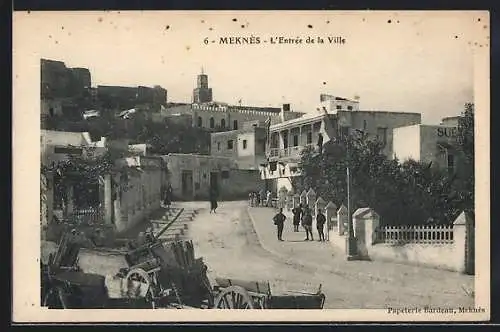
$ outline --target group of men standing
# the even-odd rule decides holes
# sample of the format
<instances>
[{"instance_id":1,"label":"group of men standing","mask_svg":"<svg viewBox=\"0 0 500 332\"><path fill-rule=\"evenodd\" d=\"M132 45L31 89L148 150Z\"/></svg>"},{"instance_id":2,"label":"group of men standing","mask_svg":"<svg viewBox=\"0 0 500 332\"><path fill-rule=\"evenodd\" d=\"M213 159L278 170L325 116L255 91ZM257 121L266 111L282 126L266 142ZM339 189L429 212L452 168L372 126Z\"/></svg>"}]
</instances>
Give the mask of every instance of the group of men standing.
<instances>
[{"instance_id":1,"label":"group of men standing","mask_svg":"<svg viewBox=\"0 0 500 332\"><path fill-rule=\"evenodd\" d=\"M263 190L259 192L250 192L249 195L249 205L252 207L264 206L268 207L272 207L272 192L268 190L269 191L263 191Z\"/></svg>"},{"instance_id":2,"label":"group of men standing","mask_svg":"<svg viewBox=\"0 0 500 332\"><path fill-rule=\"evenodd\" d=\"M313 216L311 210L308 206L302 206L302 204L298 204L300 205L291 210L293 214L293 220L294 232L299 232L299 227L301 224L306 233L306 237L303 241L314 241L313 231L312 233ZM283 209L281 207L279 211L273 218L274 223L277 227L277 236L279 241L283 241L282 236L286 217L283 213ZM325 216L321 210L319 210L316 216L316 226L319 238L318 242L319 241L325 241L324 228L326 220Z\"/></svg>"}]
</instances>

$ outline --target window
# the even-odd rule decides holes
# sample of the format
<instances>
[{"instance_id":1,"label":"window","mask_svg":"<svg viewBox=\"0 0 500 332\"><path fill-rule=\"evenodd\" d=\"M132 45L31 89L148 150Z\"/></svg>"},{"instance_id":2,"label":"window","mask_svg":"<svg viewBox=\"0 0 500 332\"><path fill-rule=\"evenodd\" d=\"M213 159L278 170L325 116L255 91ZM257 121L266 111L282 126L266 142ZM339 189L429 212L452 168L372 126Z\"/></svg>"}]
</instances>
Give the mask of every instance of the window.
<instances>
[{"instance_id":1,"label":"window","mask_svg":"<svg viewBox=\"0 0 500 332\"><path fill-rule=\"evenodd\" d=\"M202 117L199 116L197 119L197 125L198 127L202 127Z\"/></svg>"},{"instance_id":2,"label":"window","mask_svg":"<svg viewBox=\"0 0 500 332\"><path fill-rule=\"evenodd\" d=\"M217 142L217 151L220 151L220 142Z\"/></svg>"},{"instance_id":3,"label":"window","mask_svg":"<svg viewBox=\"0 0 500 332\"><path fill-rule=\"evenodd\" d=\"M221 171L221 178L224 179L228 179L229 177L229 171L225 170L227 171Z\"/></svg>"},{"instance_id":4,"label":"window","mask_svg":"<svg viewBox=\"0 0 500 332\"><path fill-rule=\"evenodd\" d=\"M242 144L243 142L243 149L247 149L247 140L243 140Z\"/></svg>"},{"instance_id":5,"label":"window","mask_svg":"<svg viewBox=\"0 0 500 332\"><path fill-rule=\"evenodd\" d=\"M210 127L212 130L215 126L215 122L213 117L211 117L209 121L210 121L209 124L210 122Z\"/></svg>"},{"instance_id":6,"label":"window","mask_svg":"<svg viewBox=\"0 0 500 332\"><path fill-rule=\"evenodd\" d=\"M298 146L299 144L299 139L298 135L294 135L293 138L293 146Z\"/></svg>"},{"instance_id":7,"label":"window","mask_svg":"<svg viewBox=\"0 0 500 332\"><path fill-rule=\"evenodd\" d=\"M221 128L225 128L226 126L226 124L225 119L221 119Z\"/></svg>"},{"instance_id":8,"label":"window","mask_svg":"<svg viewBox=\"0 0 500 332\"><path fill-rule=\"evenodd\" d=\"M377 139L383 144L384 148L387 143L387 128L386 128L381 127L377 128Z\"/></svg>"},{"instance_id":9,"label":"window","mask_svg":"<svg viewBox=\"0 0 500 332\"><path fill-rule=\"evenodd\" d=\"M312 132L308 132L307 135L307 144L312 144Z\"/></svg>"},{"instance_id":10,"label":"window","mask_svg":"<svg viewBox=\"0 0 500 332\"><path fill-rule=\"evenodd\" d=\"M233 122L233 129L236 130L238 129L238 122L239 121L235 120Z\"/></svg>"},{"instance_id":11,"label":"window","mask_svg":"<svg viewBox=\"0 0 500 332\"><path fill-rule=\"evenodd\" d=\"M342 109L342 105L336 105L336 108L337 110L341 110Z\"/></svg>"},{"instance_id":12,"label":"window","mask_svg":"<svg viewBox=\"0 0 500 332\"><path fill-rule=\"evenodd\" d=\"M347 110L353 110L353 106L349 105L348 107L347 105Z\"/></svg>"},{"instance_id":13,"label":"window","mask_svg":"<svg viewBox=\"0 0 500 332\"><path fill-rule=\"evenodd\" d=\"M228 140L227 143L227 148L228 150L232 150L233 148L233 140Z\"/></svg>"},{"instance_id":14,"label":"window","mask_svg":"<svg viewBox=\"0 0 500 332\"><path fill-rule=\"evenodd\" d=\"M289 148L288 147L288 133L286 132L283 137L283 144L285 149Z\"/></svg>"},{"instance_id":15,"label":"window","mask_svg":"<svg viewBox=\"0 0 500 332\"><path fill-rule=\"evenodd\" d=\"M447 159L447 164L448 172L453 174L455 166L455 162L454 155L449 153L448 152Z\"/></svg>"}]
</instances>

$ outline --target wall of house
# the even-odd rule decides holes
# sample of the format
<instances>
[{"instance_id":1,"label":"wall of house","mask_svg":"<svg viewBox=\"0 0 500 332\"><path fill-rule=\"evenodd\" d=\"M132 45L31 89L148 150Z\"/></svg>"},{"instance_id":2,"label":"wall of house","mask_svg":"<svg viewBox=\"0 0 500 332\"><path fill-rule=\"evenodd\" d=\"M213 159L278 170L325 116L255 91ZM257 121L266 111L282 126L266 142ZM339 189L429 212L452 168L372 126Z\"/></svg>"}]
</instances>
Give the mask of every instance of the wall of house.
<instances>
[{"instance_id":1,"label":"wall of house","mask_svg":"<svg viewBox=\"0 0 500 332\"><path fill-rule=\"evenodd\" d=\"M456 142L457 128L450 126L434 126L422 125L420 128L421 141L420 142L420 160L427 163L431 162L441 168L447 168L447 152L438 147L438 142L446 146L455 146ZM457 154L450 150L450 153Z\"/></svg>"},{"instance_id":2,"label":"wall of house","mask_svg":"<svg viewBox=\"0 0 500 332\"><path fill-rule=\"evenodd\" d=\"M171 154L164 157L167 162L167 166L169 170L169 182L172 186L174 197L175 199L188 200L207 199L209 194L211 173L215 173L218 179L220 199L229 199L247 197L249 191L258 186L262 185L258 170L244 170L238 169L236 161L229 158L221 157L198 155L176 154ZM183 171L190 171L193 179L191 186L192 195L186 195L182 190L182 177Z\"/></svg>"},{"instance_id":3,"label":"wall of house","mask_svg":"<svg viewBox=\"0 0 500 332\"><path fill-rule=\"evenodd\" d=\"M214 156L230 157L236 159L238 156L237 144L238 140L238 131L230 131L226 132L211 133L211 137L210 154ZM233 141L233 146L230 150L228 147L228 141Z\"/></svg>"},{"instance_id":4,"label":"wall of house","mask_svg":"<svg viewBox=\"0 0 500 332\"><path fill-rule=\"evenodd\" d=\"M383 151L388 157L392 158L393 152L393 133L392 129L394 128L413 125L421 123L421 115L417 113L387 112L377 111L362 111L358 112L339 112L339 116L345 116L349 119L348 124L351 128L351 130L356 129L364 130L371 136L376 136L379 128L386 128L386 145Z\"/></svg>"},{"instance_id":5,"label":"wall of house","mask_svg":"<svg viewBox=\"0 0 500 332\"><path fill-rule=\"evenodd\" d=\"M258 170L251 170L233 169L229 171L229 177L221 180L220 187L220 195L219 199L224 200L232 200L247 199L249 192L254 191L259 191L264 188L264 183L260 179L260 175Z\"/></svg>"},{"instance_id":6,"label":"wall of house","mask_svg":"<svg viewBox=\"0 0 500 332\"><path fill-rule=\"evenodd\" d=\"M232 158L237 162L239 169L258 169L258 165L265 160L265 140L266 132L264 128L249 127L251 128L235 131L231 131L215 133L211 133L211 155ZM228 149L228 141L232 141L233 145L232 149ZM244 148L244 141L246 141L246 148Z\"/></svg>"},{"instance_id":7,"label":"wall of house","mask_svg":"<svg viewBox=\"0 0 500 332\"><path fill-rule=\"evenodd\" d=\"M142 171L131 172L131 176L128 179L127 183L122 183L117 199L114 204L115 211L114 220L117 232L125 231L138 223L148 217L151 213L160 208L162 179L163 177L162 170L157 168L147 168Z\"/></svg>"},{"instance_id":8,"label":"wall of house","mask_svg":"<svg viewBox=\"0 0 500 332\"><path fill-rule=\"evenodd\" d=\"M393 156L396 156L401 163L409 159L420 160L420 146L421 142L420 133L420 125L414 125L412 126L401 127L393 129Z\"/></svg>"}]
</instances>

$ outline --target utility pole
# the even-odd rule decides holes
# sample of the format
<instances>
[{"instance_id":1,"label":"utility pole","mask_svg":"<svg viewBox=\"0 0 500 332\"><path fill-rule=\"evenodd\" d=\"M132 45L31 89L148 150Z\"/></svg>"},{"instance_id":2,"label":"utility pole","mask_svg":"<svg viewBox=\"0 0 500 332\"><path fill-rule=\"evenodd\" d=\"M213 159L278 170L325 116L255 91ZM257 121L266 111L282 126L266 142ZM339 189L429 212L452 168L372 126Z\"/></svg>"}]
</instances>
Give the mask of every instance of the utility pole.
<instances>
[{"instance_id":1,"label":"utility pole","mask_svg":"<svg viewBox=\"0 0 500 332\"><path fill-rule=\"evenodd\" d=\"M347 140L347 167L346 171L347 179L347 195L348 229L348 235L346 243L347 249L346 247L347 257L347 261L355 260L357 255L356 241L354 236L352 216L351 187L351 180L350 167L351 163L350 144L350 139L348 135Z\"/></svg>"}]
</instances>

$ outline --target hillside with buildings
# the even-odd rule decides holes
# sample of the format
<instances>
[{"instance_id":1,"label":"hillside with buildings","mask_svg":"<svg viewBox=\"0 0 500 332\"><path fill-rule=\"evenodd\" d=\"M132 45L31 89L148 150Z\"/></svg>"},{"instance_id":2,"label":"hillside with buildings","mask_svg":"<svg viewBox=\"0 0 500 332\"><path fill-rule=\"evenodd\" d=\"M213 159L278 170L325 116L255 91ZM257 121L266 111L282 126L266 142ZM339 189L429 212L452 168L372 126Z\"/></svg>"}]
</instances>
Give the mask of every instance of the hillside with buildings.
<instances>
[{"instance_id":1,"label":"hillside with buildings","mask_svg":"<svg viewBox=\"0 0 500 332\"><path fill-rule=\"evenodd\" d=\"M214 101L214 91L210 88L208 75L202 71L197 77L191 103L167 101L167 89L156 86L149 88L143 86L131 87L104 85L92 87L90 72L84 68L67 68L63 62L42 59L41 105L42 127L51 137L51 132L86 133L91 140L98 141L105 137L109 142L127 142L123 152L139 151L139 155L155 158L168 171L160 181L163 186L171 185L174 198L181 200L206 199L211 189L216 189L221 199L247 198L250 191L271 191L275 198L282 189L291 193L300 189L293 184L310 176L302 160L304 151L323 152L323 146L335 144L344 137L360 132L380 143L380 155L386 160L413 161L420 163L432 163L433 167L446 170L450 175L460 168L461 160L456 148L457 123L455 118L445 118L441 124L423 126L420 113L396 112L361 109L358 97L352 100L329 94L320 94L317 109L304 113L292 110L290 103L275 107L235 105ZM323 190L336 191L328 185ZM343 192L343 185L339 183L338 191ZM322 177L318 183L327 184ZM66 144L59 142L58 149ZM340 199L336 204L342 204L344 199ZM319 191L321 186L312 185Z\"/></svg>"}]
</instances>

